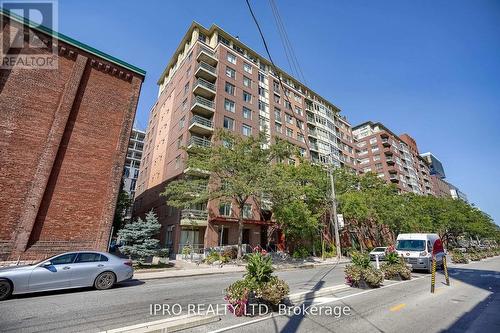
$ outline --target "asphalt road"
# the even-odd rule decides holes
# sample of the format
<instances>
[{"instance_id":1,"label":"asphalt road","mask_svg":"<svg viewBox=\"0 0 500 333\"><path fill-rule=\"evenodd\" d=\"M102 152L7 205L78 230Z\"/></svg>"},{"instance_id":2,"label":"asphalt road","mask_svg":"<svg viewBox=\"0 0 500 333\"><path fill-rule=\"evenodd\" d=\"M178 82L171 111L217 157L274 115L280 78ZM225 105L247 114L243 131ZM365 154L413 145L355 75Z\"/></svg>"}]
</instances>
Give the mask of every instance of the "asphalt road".
<instances>
[{"instance_id":1,"label":"asphalt road","mask_svg":"<svg viewBox=\"0 0 500 333\"><path fill-rule=\"evenodd\" d=\"M441 272L436 277L436 293L430 294L430 276L422 274L413 280L396 283L386 281L384 288L365 290L354 289L339 292L328 297L321 297L308 305L324 312L320 314L274 316L270 318L228 318L217 323L197 328L194 332L316 332L427 332L500 332L500 256L465 265L450 265L451 286L444 285L445 279ZM349 308L349 314L336 317L334 307L339 307L343 312L345 307ZM331 309L328 314L326 307Z\"/></svg>"},{"instance_id":2,"label":"asphalt road","mask_svg":"<svg viewBox=\"0 0 500 333\"><path fill-rule=\"evenodd\" d=\"M141 281L133 280L106 291L100 291L89 289L83 289L14 296L10 299L0 303L0 332L97 332L107 329L116 328L161 319L168 317L169 313L152 315L150 311L151 304L166 304L171 307L175 304L180 304L183 310L187 310L188 304L224 304L223 291L229 284L242 277L242 272L229 274L212 275L184 278L175 278ZM340 284L344 282L343 271L344 264L336 267L328 266L311 269L301 269L278 272L278 275L289 283L292 293Z\"/></svg>"}]
</instances>

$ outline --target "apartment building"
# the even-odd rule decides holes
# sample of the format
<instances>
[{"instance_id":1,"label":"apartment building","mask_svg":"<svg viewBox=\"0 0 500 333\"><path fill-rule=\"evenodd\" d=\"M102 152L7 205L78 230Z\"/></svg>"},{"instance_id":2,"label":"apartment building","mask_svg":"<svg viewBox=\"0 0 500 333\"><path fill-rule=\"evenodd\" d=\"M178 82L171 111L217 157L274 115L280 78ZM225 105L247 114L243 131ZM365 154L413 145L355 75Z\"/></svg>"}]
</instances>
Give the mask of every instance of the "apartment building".
<instances>
[{"instance_id":1,"label":"apartment building","mask_svg":"<svg viewBox=\"0 0 500 333\"><path fill-rule=\"evenodd\" d=\"M237 39L215 25L207 29L193 22L158 81L159 88L158 99L151 110L140 173L138 177L134 210L136 215L141 215L153 208L157 213L162 224L161 243L177 252L188 242L203 247L231 244L237 244L237 213L228 202L212 202L180 211L167 206L164 198L159 196L169 181L187 174L202 176L198 171L185 169L186 152L183 147L213 145L212 136L216 129L222 128L247 136L264 131L271 141L273 137L284 138L298 147L301 155L315 162L356 169L355 150L351 127L338 108L280 69L275 70L270 62ZM245 228L242 242L255 246L279 241L280 235L269 213L264 214L250 201L245 208Z\"/></svg>"},{"instance_id":2,"label":"apartment building","mask_svg":"<svg viewBox=\"0 0 500 333\"><path fill-rule=\"evenodd\" d=\"M421 154L421 157L426 160L430 167L430 177L433 184L433 188L435 192L435 195L442 197L451 197L454 199L460 199L464 201L468 202L467 195L461 191L454 185L445 180L446 176L445 173L444 168L441 162L435 155L430 152Z\"/></svg>"},{"instance_id":3,"label":"apartment building","mask_svg":"<svg viewBox=\"0 0 500 333\"><path fill-rule=\"evenodd\" d=\"M140 164L142 158L142 154L144 147L145 131L134 128L132 131L130 138L125 162L123 178L123 185L122 189L130 195L128 196L132 199L134 198L135 194L137 179L139 174Z\"/></svg>"},{"instance_id":4,"label":"apartment building","mask_svg":"<svg viewBox=\"0 0 500 333\"><path fill-rule=\"evenodd\" d=\"M376 173L380 177L395 184L401 192L412 192L418 194L433 194L432 184L429 177L429 167L425 160L418 153L418 149L415 140L406 134L399 136L395 134L381 123L376 123L369 121L356 126L351 130L356 141L358 170L360 174L370 172Z\"/></svg>"}]
</instances>

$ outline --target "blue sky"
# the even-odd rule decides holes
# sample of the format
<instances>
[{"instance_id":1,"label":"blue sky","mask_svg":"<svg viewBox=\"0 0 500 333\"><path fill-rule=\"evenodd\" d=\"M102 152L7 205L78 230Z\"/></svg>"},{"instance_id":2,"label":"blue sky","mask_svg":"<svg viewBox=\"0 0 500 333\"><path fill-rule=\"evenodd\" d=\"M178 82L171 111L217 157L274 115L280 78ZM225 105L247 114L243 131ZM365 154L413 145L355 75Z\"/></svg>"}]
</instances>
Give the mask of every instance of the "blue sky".
<instances>
[{"instance_id":1,"label":"blue sky","mask_svg":"<svg viewBox=\"0 0 500 333\"><path fill-rule=\"evenodd\" d=\"M328 0L323 1L275 0L309 86L339 107L353 125L368 120L380 121L397 133L407 132L416 139L421 152L431 151L443 162L448 179L468 195L469 199L500 223L500 206L498 189L500 173L500 129L500 1L492 0L461 1L439 0L416 1L406 0L382 1ZM147 78L143 86L137 114L137 126L145 128L149 111L157 95L156 81L193 20L207 26L215 23L263 55L264 49L244 0L218 1L87 1L65 0L59 2L59 31L146 70ZM267 0L250 0L267 38L274 61L286 71L288 66Z\"/></svg>"}]
</instances>

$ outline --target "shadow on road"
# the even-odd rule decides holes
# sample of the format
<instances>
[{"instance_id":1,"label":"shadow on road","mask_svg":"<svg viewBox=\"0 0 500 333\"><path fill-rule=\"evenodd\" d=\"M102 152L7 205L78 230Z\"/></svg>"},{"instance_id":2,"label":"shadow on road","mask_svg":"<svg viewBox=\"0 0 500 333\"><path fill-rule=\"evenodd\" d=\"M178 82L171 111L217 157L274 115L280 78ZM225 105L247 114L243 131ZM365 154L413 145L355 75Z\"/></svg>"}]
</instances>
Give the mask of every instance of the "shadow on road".
<instances>
[{"instance_id":1,"label":"shadow on road","mask_svg":"<svg viewBox=\"0 0 500 333\"><path fill-rule=\"evenodd\" d=\"M440 332L500 332L500 318L498 315L500 312L500 271L474 269L458 267L449 268L450 277L475 287L483 289L491 293L488 297L478 304L455 321L448 329ZM458 295L452 302L463 302L467 300Z\"/></svg>"},{"instance_id":2,"label":"shadow on road","mask_svg":"<svg viewBox=\"0 0 500 333\"><path fill-rule=\"evenodd\" d=\"M96 289L90 287L86 287L84 288L76 288L59 290L39 292L29 293L28 294L12 295L9 299L24 299L28 298L48 296L55 295L60 295L78 293L91 291ZM118 289L137 286L144 284L145 282L140 280L132 279L132 280L121 282L116 284L110 289Z\"/></svg>"}]
</instances>

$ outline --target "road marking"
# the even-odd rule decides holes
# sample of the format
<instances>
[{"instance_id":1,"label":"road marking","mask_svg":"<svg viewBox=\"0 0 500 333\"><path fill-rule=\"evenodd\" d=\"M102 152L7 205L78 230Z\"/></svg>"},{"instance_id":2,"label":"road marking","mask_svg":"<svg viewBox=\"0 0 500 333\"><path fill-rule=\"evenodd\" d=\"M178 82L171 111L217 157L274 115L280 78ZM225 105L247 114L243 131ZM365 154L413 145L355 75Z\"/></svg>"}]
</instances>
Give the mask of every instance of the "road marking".
<instances>
[{"instance_id":1,"label":"road marking","mask_svg":"<svg viewBox=\"0 0 500 333\"><path fill-rule=\"evenodd\" d=\"M392 312L396 312L404 308L405 306L406 308L406 304L402 303L402 304L397 305L390 308L391 313Z\"/></svg>"},{"instance_id":2,"label":"road marking","mask_svg":"<svg viewBox=\"0 0 500 333\"><path fill-rule=\"evenodd\" d=\"M331 303L352 297L372 292L401 284L419 280L428 277L428 275L416 278L412 278L411 280L407 280L401 281L383 286L379 288L370 289L366 290L356 293L337 298L333 301L330 300L325 302L316 303L313 305L321 305ZM285 314L279 314L271 313L271 315L263 317L264 318L259 318L238 324L226 327L211 331L208 333L218 333L223 332L237 328L249 325L269 319L278 317L285 316Z\"/></svg>"}]
</instances>

